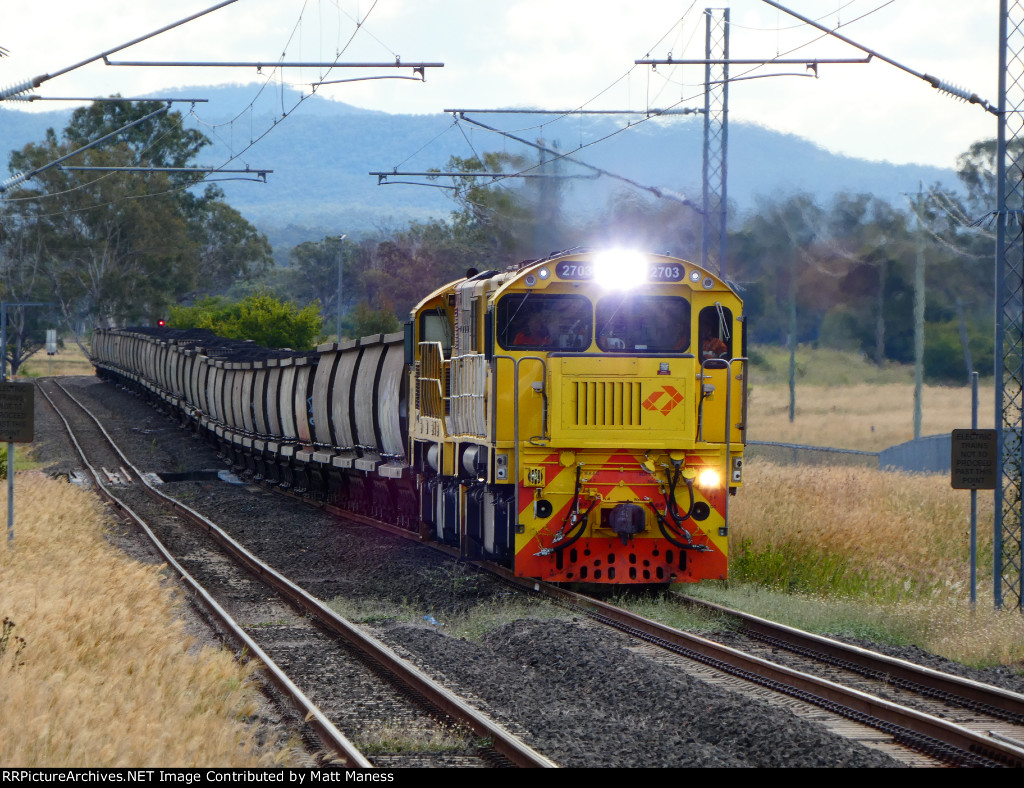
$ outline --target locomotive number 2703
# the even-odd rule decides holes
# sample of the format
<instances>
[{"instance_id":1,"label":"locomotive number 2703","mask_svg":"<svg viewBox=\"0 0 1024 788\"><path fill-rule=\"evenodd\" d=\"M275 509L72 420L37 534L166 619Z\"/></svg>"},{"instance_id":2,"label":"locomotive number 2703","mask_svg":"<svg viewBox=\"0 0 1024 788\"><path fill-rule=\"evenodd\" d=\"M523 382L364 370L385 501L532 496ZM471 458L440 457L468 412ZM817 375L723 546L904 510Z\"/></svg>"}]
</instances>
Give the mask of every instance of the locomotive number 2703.
<instances>
[{"instance_id":1,"label":"locomotive number 2703","mask_svg":"<svg viewBox=\"0 0 1024 788\"><path fill-rule=\"evenodd\" d=\"M649 269L648 277L650 281L658 281L677 282L682 281L685 277L685 270L682 266L674 265L670 265L652 264Z\"/></svg>"},{"instance_id":2,"label":"locomotive number 2703","mask_svg":"<svg viewBox=\"0 0 1024 788\"><path fill-rule=\"evenodd\" d=\"M557 274L560 279L575 281L592 279L594 275L594 268L592 264L587 264L572 262L563 262L558 264L557 269Z\"/></svg>"},{"instance_id":3,"label":"locomotive number 2703","mask_svg":"<svg viewBox=\"0 0 1024 788\"><path fill-rule=\"evenodd\" d=\"M594 278L594 266L588 263L568 262L562 262L557 265L556 273L561 280L576 281L586 281ZM684 266L675 265L653 264L648 267L648 280L654 282L678 282L684 280L686 273Z\"/></svg>"}]
</instances>

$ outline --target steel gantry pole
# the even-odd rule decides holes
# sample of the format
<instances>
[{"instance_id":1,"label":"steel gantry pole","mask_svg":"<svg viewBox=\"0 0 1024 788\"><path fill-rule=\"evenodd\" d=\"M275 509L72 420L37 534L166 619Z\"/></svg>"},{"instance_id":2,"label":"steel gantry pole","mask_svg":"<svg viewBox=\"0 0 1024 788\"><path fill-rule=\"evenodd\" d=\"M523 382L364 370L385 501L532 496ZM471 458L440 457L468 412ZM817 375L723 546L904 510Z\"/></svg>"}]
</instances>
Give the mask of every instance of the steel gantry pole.
<instances>
[{"instance_id":1,"label":"steel gantry pole","mask_svg":"<svg viewBox=\"0 0 1024 788\"><path fill-rule=\"evenodd\" d=\"M1000 58L997 154L997 198L995 372L999 482L995 490L994 555L993 565L995 605L1024 609L1021 580L1022 504L1022 471L1024 460L1021 430L1024 423L1024 222L1021 217L1024 206L1024 171L1021 158L1024 129L1024 5L1018 0L1000 0Z\"/></svg>"},{"instance_id":2,"label":"steel gantry pole","mask_svg":"<svg viewBox=\"0 0 1024 788\"><path fill-rule=\"evenodd\" d=\"M726 279L727 186L728 124L729 34L729 8L719 9L706 8L705 109L704 116L703 179L702 266L717 273L721 278Z\"/></svg>"}]
</instances>

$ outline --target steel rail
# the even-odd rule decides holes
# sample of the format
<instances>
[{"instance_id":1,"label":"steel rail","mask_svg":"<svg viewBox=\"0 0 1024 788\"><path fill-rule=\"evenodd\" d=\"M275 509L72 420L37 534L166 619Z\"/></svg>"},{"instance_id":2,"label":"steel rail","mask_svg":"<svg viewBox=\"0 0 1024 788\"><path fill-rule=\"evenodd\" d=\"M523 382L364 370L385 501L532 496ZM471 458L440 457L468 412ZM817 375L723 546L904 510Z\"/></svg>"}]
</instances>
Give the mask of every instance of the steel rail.
<instances>
[{"instance_id":1,"label":"steel rail","mask_svg":"<svg viewBox=\"0 0 1024 788\"><path fill-rule=\"evenodd\" d=\"M109 443L150 492L180 514L200 526L255 575L272 586L285 598L301 609L315 617L317 621L390 671L402 682L452 718L464 724L477 734L490 740L492 748L518 767L557 768L557 764L530 747L409 663L380 641L361 630L259 559L202 514L156 489L123 453L93 414L59 384L54 383L94 421Z\"/></svg>"},{"instance_id":2,"label":"steel rail","mask_svg":"<svg viewBox=\"0 0 1024 788\"><path fill-rule=\"evenodd\" d=\"M1008 690L950 674L829 638L807 632L717 604L680 594L686 604L697 606L740 620L748 632L783 647L791 646L798 650L823 654L839 662L849 663L850 669L859 668L868 673L884 674L889 680L899 680L929 691L937 696L992 714L1002 713L1004 717L1024 725L1024 695ZM983 705L991 708L981 709Z\"/></svg>"},{"instance_id":3,"label":"steel rail","mask_svg":"<svg viewBox=\"0 0 1024 788\"><path fill-rule=\"evenodd\" d=\"M163 558L174 570L182 580L238 642L263 665L269 677L278 688L293 700L308 724L317 732L324 744L337 753L346 765L356 768L373 768L373 764L339 731L323 713L291 680L288 676L192 576L176 560L140 516L110 491L88 459L65 415L42 386L37 386L64 425L65 429L81 459L91 475L101 496L111 502L132 521L142 529ZM92 419L113 448L124 458L102 426L89 411L59 384L55 382L56 386ZM125 459L137 477L149 486L140 472Z\"/></svg>"}]
</instances>

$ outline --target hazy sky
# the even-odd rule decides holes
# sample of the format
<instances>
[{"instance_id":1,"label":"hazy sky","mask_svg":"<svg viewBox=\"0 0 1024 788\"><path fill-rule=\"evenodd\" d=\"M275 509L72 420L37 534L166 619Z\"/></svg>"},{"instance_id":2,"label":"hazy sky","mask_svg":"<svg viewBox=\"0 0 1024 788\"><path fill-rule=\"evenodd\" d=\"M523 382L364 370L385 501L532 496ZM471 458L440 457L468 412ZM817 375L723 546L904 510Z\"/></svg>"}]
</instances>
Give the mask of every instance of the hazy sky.
<instances>
[{"instance_id":1,"label":"hazy sky","mask_svg":"<svg viewBox=\"0 0 1024 788\"><path fill-rule=\"evenodd\" d=\"M702 105L703 66L649 68L633 62L645 58L695 59L704 57L704 8L731 7L733 58L856 58L864 54L759 0L696 3L684 0L241 0L202 18L110 56L111 60L160 60L333 61L343 47L342 62L444 62L445 67L427 71L427 81L373 80L320 87L321 96L362 107L396 113L435 113L447 108L516 107L614 109ZM816 80L800 65L756 68L748 76L776 73L799 75L744 80L730 86L730 120L755 122L809 138L831 151L864 158L949 166L973 141L996 136L996 116L939 93L923 81L877 59L866 65L821 65ZM998 100L998 3L941 0L791 0L782 3L905 65L967 88L995 104ZM35 0L31 3L2 0L7 9L0 30L0 45L11 53L0 61L0 85L7 86L41 74L52 74L214 5L214 0ZM97 62L45 82L37 93L43 96L147 95L147 91L190 85L265 82L253 69L217 68L116 67ZM282 77L289 84L304 90L320 76L315 69L287 69ZM411 72L334 69L327 79ZM12 109L51 110L68 105L42 100L31 104L5 102ZM490 125L514 128L514 120L491 115ZM733 78L750 67L733 66Z\"/></svg>"}]
</instances>

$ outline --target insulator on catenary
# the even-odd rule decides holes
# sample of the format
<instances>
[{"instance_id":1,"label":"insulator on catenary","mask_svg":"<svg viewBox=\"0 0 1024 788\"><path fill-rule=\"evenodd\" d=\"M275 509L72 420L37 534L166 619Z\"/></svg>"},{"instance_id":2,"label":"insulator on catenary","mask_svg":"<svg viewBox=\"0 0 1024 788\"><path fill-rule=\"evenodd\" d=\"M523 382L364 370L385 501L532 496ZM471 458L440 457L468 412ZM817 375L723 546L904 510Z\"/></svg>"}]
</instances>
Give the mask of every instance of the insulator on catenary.
<instances>
[{"instance_id":1,"label":"insulator on catenary","mask_svg":"<svg viewBox=\"0 0 1024 788\"><path fill-rule=\"evenodd\" d=\"M37 84L35 79L30 79L23 82L8 87L0 88L0 100L8 99L20 93L33 89Z\"/></svg>"},{"instance_id":2,"label":"insulator on catenary","mask_svg":"<svg viewBox=\"0 0 1024 788\"><path fill-rule=\"evenodd\" d=\"M29 177L23 172L19 172L0 183L0 194L25 180Z\"/></svg>"},{"instance_id":3,"label":"insulator on catenary","mask_svg":"<svg viewBox=\"0 0 1024 788\"><path fill-rule=\"evenodd\" d=\"M965 89L926 74L925 77L933 87L940 91L959 99L973 104L982 102L976 93L970 93Z\"/></svg>"}]
</instances>

